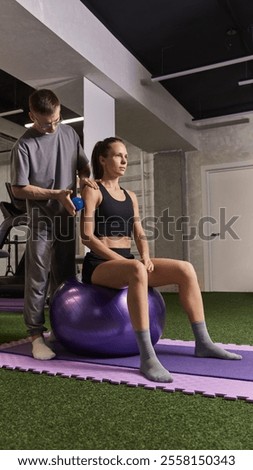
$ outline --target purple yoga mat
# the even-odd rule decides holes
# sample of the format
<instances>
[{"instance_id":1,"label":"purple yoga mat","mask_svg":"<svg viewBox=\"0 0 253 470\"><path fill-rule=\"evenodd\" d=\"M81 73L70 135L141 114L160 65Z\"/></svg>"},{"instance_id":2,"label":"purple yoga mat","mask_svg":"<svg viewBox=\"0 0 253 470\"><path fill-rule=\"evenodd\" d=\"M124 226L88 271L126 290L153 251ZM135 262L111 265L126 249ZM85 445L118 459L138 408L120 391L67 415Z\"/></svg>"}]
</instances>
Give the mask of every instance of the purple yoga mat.
<instances>
[{"instance_id":1,"label":"purple yoga mat","mask_svg":"<svg viewBox=\"0 0 253 470\"><path fill-rule=\"evenodd\" d=\"M253 351L243 351L238 348L238 350L233 349L231 351L242 355L242 360L227 360L208 358L198 358L194 356L194 346L169 345L158 343L155 347L158 356L162 364L172 373L187 374L192 375L221 378L249 381L253 381ZM73 361L129 368L139 369L139 356L135 356L118 358L94 358L86 356L79 356L65 350L60 343L56 342L54 345L54 349L57 355L55 360ZM6 348L0 351L4 353L18 354L27 356L31 356L31 344L27 342Z\"/></svg>"}]
</instances>

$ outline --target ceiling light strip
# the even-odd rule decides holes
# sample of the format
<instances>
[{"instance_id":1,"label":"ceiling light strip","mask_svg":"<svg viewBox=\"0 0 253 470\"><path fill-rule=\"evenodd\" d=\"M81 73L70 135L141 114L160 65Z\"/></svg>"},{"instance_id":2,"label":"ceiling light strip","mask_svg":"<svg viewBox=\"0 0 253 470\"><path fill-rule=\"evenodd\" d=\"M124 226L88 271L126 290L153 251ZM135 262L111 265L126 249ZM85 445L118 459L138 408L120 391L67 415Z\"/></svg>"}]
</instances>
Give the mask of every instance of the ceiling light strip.
<instances>
[{"instance_id":1,"label":"ceiling light strip","mask_svg":"<svg viewBox=\"0 0 253 470\"><path fill-rule=\"evenodd\" d=\"M185 123L185 126L188 128L200 131L202 130L206 130L216 128L230 126L241 124L251 123L249 118L242 118L240 119L229 120L223 121L212 122L205 124L193 124Z\"/></svg>"},{"instance_id":2,"label":"ceiling light strip","mask_svg":"<svg viewBox=\"0 0 253 470\"><path fill-rule=\"evenodd\" d=\"M60 121L64 124L68 124L78 122L84 121L84 117L75 117L77 118L71 118Z\"/></svg>"},{"instance_id":3,"label":"ceiling light strip","mask_svg":"<svg viewBox=\"0 0 253 470\"><path fill-rule=\"evenodd\" d=\"M214 64L212 64L191 69L183 71L165 75L156 77L151 77L151 81L155 82L157 81L161 81L175 78L188 75L206 71L209 70L220 68L228 66L253 60L253 55L249 55L251 56L247 56L227 61Z\"/></svg>"},{"instance_id":4,"label":"ceiling light strip","mask_svg":"<svg viewBox=\"0 0 253 470\"><path fill-rule=\"evenodd\" d=\"M24 110L20 108L21 109L17 109L13 110L0 113L0 117L2 117L16 114L23 113Z\"/></svg>"},{"instance_id":5,"label":"ceiling light strip","mask_svg":"<svg viewBox=\"0 0 253 470\"><path fill-rule=\"evenodd\" d=\"M238 85L241 86L253 84L253 79L246 79L248 80L243 80L238 82Z\"/></svg>"},{"instance_id":6,"label":"ceiling light strip","mask_svg":"<svg viewBox=\"0 0 253 470\"><path fill-rule=\"evenodd\" d=\"M64 124L68 124L84 121L84 117L78 117L74 118L71 118L62 120L61 123ZM26 126L24 127L29 128L33 126L33 123L28 123L24 125Z\"/></svg>"}]
</instances>

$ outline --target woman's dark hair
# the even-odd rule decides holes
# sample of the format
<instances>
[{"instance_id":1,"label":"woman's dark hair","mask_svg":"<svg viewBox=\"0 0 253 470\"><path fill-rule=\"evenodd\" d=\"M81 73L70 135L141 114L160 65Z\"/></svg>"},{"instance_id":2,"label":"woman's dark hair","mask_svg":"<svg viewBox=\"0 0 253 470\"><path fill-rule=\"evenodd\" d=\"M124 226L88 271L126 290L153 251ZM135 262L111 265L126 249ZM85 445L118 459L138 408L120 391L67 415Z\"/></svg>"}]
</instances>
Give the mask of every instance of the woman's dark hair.
<instances>
[{"instance_id":1,"label":"woman's dark hair","mask_svg":"<svg viewBox=\"0 0 253 470\"><path fill-rule=\"evenodd\" d=\"M91 162L93 173L94 180L95 179L101 179L103 175L103 168L99 160L99 158L101 155L106 158L110 149L111 144L118 142L124 143L121 138L114 137L111 137L107 138L102 141L97 142L95 146L94 147L91 158Z\"/></svg>"},{"instance_id":2,"label":"woman's dark hair","mask_svg":"<svg viewBox=\"0 0 253 470\"><path fill-rule=\"evenodd\" d=\"M32 93L29 98L29 107L31 112L35 112L46 115L50 115L54 113L56 109L56 108L60 106L60 102L58 98L51 90L45 89L40 89L42 90L37 90Z\"/></svg>"}]
</instances>

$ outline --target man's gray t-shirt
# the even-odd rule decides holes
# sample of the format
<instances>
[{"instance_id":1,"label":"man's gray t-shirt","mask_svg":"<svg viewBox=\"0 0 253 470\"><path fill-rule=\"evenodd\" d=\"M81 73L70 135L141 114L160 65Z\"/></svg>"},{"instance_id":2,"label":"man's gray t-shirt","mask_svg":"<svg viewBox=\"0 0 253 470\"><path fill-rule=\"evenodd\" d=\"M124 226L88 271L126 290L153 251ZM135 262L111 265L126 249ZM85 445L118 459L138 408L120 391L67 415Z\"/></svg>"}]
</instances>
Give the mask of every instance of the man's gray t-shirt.
<instances>
[{"instance_id":1,"label":"man's gray t-shirt","mask_svg":"<svg viewBox=\"0 0 253 470\"><path fill-rule=\"evenodd\" d=\"M42 134L32 127L26 131L13 147L11 155L11 185L20 186L32 185L48 189L71 189L75 195L76 187L76 179L77 171L81 171L88 163L88 159L85 155L78 136L72 127L62 124L56 128L55 133ZM57 200L27 200L27 204L28 214L31 215L32 208L37 208L40 215L45 215L52 217L65 211Z\"/></svg>"}]
</instances>

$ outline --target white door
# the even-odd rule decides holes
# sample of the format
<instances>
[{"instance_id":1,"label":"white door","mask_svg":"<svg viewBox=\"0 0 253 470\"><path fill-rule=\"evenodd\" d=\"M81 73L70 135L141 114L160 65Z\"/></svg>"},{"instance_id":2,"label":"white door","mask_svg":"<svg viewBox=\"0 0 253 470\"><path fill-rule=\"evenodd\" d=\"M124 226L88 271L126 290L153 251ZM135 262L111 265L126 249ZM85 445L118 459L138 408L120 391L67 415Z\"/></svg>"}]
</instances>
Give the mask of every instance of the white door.
<instances>
[{"instance_id":1,"label":"white door","mask_svg":"<svg viewBox=\"0 0 253 470\"><path fill-rule=\"evenodd\" d=\"M205 273L207 290L216 291L231 291L242 292L253 291L253 164L238 165L236 166L219 168L206 170L205 176L206 186L206 205L205 212L207 216L202 225L204 229L202 231L205 249Z\"/></svg>"}]
</instances>

